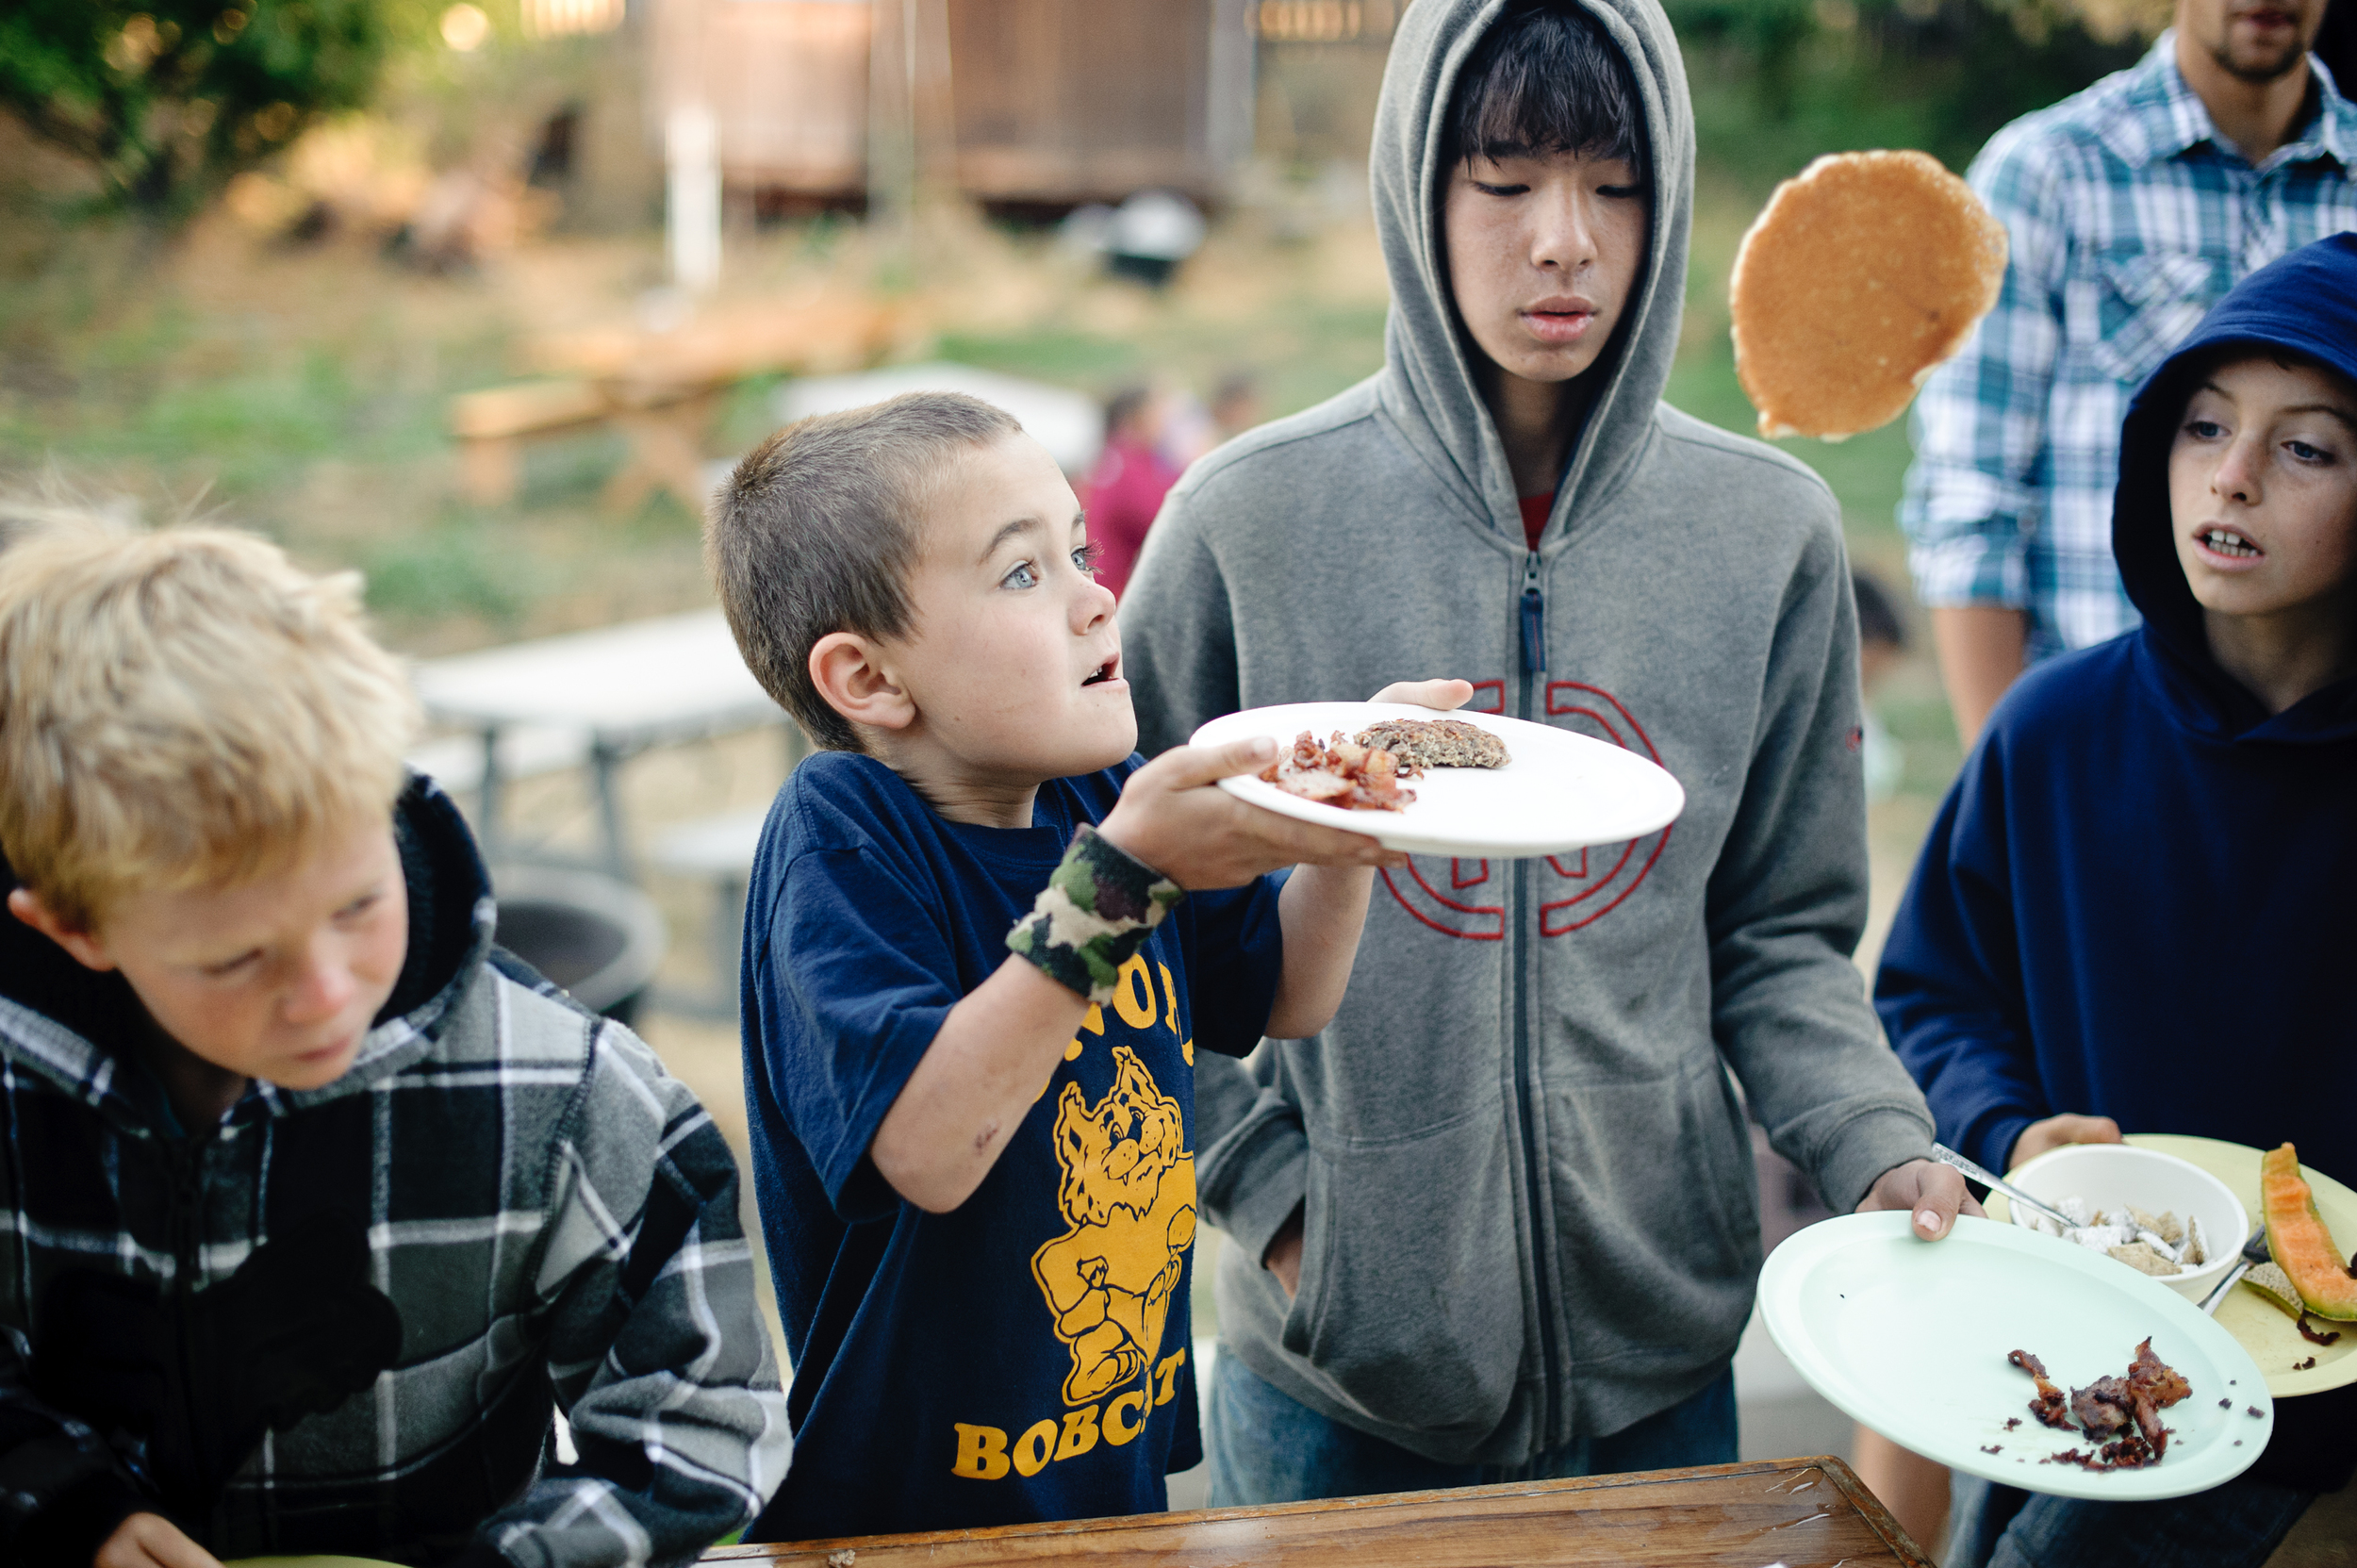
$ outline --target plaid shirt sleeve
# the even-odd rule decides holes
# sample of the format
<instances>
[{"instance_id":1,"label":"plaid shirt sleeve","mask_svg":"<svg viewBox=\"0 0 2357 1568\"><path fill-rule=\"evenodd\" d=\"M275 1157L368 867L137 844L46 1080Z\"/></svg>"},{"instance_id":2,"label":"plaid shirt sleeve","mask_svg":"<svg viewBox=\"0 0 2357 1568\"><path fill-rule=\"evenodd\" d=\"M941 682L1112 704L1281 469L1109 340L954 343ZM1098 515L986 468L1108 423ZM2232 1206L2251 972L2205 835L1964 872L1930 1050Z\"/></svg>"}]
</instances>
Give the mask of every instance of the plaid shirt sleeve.
<instances>
[{"instance_id":1,"label":"plaid shirt sleeve","mask_svg":"<svg viewBox=\"0 0 2357 1568\"><path fill-rule=\"evenodd\" d=\"M520 1568L564 1568L684 1561L750 1522L783 1477L789 1445L784 1402L756 1297L751 1251L740 1225L735 1161L708 1114L627 1030L602 1028L585 1101L557 1149L559 1195L536 1289L548 1312L547 1356L558 1401L570 1422L578 1461L548 1467L517 1504L487 1520L477 1539Z\"/></svg>"},{"instance_id":2,"label":"plaid shirt sleeve","mask_svg":"<svg viewBox=\"0 0 2357 1568\"><path fill-rule=\"evenodd\" d=\"M1919 398L1914 419L1916 458L1908 473L1899 518L1910 542L1910 562L1920 602L1933 606L1988 604L2022 607L2030 601L2025 545L2039 524L2037 493L2047 456L2049 396L2061 342L2061 294L2068 246L2060 212L2060 177L2051 152L2036 135L2001 134L1975 161L1968 179L2009 232L2010 256L1998 302L1960 354L1933 372Z\"/></svg>"}]
</instances>

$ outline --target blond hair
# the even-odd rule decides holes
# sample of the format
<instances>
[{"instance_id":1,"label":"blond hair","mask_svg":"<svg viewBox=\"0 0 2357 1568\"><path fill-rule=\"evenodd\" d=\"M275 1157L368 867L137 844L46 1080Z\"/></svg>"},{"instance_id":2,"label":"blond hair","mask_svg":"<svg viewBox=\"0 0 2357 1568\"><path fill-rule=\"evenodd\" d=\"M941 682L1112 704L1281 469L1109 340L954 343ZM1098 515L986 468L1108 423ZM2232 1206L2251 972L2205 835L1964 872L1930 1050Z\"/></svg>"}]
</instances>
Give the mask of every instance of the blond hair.
<instances>
[{"instance_id":1,"label":"blond hair","mask_svg":"<svg viewBox=\"0 0 2357 1568\"><path fill-rule=\"evenodd\" d=\"M333 834L388 813L407 779L402 752L418 730L419 706L400 666L363 631L356 573L317 577L297 569L275 545L247 534L207 526L131 535L99 518L47 520L0 553L0 850L20 881L66 922L88 928L125 894L240 882L302 862Z\"/></svg>"}]
</instances>

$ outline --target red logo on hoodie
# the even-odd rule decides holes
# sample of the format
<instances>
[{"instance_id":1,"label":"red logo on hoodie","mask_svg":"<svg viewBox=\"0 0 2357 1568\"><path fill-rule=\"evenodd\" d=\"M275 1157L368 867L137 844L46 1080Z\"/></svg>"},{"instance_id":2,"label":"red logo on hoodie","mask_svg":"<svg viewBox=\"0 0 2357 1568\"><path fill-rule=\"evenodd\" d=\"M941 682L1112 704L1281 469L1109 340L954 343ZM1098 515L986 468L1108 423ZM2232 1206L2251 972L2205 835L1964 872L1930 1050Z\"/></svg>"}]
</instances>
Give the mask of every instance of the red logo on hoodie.
<instances>
[{"instance_id":1,"label":"red logo on hoodie","mask_svg":"<svg viewBox=\"0 0 2357 1568\"><path fill-rule=\"evenodd\" d=\"M1541 935L1558 937L1591 924L1621 905L1647 877L1666 847L1671 828L1642 838L1545 858L1541 864ZM1468 940L1501 941L1505 933L1505 910L1498 869L1486 860L1452 860L1443 874L1435 861L1417 856L1404 871L1380 873L1393 897L1409 915L1437 932ZM1640 752L1658 764L1660 754L1623 702L1603 688L1587 683L1558 681L1546 684L1544 713L1555 723ZM1475 707L1481 711L1503 711L1504 682L1477 682ZM1481 901L1486 893L1499 901Z\"/></svg>"}]
</instances>

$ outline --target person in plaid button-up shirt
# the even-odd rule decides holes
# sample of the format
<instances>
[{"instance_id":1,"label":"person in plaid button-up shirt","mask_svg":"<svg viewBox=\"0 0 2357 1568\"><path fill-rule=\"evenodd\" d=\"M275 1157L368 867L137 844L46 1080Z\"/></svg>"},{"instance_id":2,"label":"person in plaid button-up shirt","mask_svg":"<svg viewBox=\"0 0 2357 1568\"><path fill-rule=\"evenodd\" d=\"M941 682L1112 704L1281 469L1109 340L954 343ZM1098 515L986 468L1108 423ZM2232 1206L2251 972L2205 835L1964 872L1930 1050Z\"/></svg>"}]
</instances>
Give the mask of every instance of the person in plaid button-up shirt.
<instances>
[{"instance_id":1,"label":"person in plaid button-up shirt","mask_svg":"<svg viewBox=\"0 0 2357 1568\"><path fill-rule=\"evenodd\" d=\"M2134 388L2237 280L2299 246L2356 225L2357 111L2306 49L2323 20L2324 0L2290 0L2263 11L2223 0L2178 0L2175 24L2138 65L2003 129L1973 162L1968 179L2007 227L2013 251L1999 303L1963 352L1929 378L1915 414L1916 456L1901 509L1919 596L1930 609L1948 692L1968 745L2002 692L2029 662L2127 631L2136 619L2119 586L2111 551L2111 505L2121 419Z\"/></svg>"}]
</instances>

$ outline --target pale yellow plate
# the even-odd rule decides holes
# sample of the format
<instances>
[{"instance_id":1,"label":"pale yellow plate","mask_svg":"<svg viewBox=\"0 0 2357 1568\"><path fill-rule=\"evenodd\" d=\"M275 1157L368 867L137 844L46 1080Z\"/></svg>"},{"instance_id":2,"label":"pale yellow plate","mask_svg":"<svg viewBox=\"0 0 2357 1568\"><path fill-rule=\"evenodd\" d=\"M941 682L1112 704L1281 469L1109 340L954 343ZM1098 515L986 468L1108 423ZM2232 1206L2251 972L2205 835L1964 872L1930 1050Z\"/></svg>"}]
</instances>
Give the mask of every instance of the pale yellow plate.
<instances>
[{"instance_id":1,"label":"pale yellow plate","mask_svg":"<svg viewBox=\"0 0 2357 1568\"><path fill-rule=\"evenodd\" d=\"M2237 1283L2220 1304L2215 1317L2250 1354L2266 1377L2270 1394L2279 1398L2320 1393L2357 1382L2357 1325L2309 1320L2326 1332L2339 1331L2343 1337L2333 1346L2314 1346L2299 1335L2295 1321L2254 1291ZM2129 1134L2127 1143L2183 1159L2218 1178L2232 1190L2257 1225L2260 1213L2260 1167L2264 1151L2220 1140L2173 1134ZM2302 1164L2302 1175L2312 1188L2318 1212L2340 1246L2357 1243L2357 1192ZM2010 1206L2002 1195L1991 1194L1986 1209L1993 1218L2010 1220ZM2315 1357L2315 1366L2294 1371L2295 1363ZM2224 1243L2239 1249L2243 1237Z\"/></svg>"}]
</instances>

